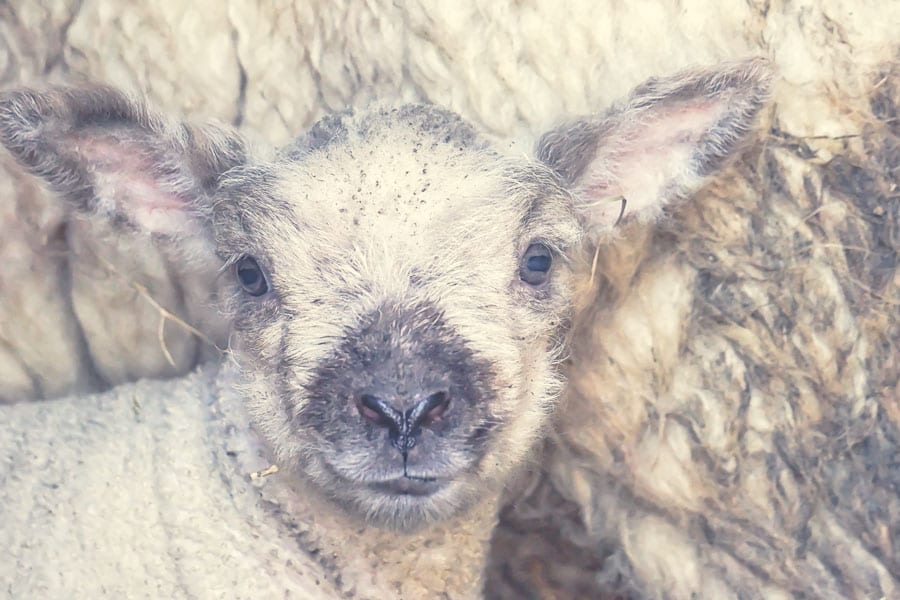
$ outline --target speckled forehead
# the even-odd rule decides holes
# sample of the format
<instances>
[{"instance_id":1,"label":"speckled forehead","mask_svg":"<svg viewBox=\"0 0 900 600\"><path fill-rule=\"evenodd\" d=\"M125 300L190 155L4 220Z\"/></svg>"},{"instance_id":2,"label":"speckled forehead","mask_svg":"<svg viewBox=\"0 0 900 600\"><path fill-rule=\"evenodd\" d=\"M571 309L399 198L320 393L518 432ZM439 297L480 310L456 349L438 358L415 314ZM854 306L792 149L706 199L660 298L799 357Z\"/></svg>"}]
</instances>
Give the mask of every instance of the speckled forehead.
<instances>
[{"instance_id":1,"label":"speckled forehead","mask_svg":"<svg viewBox=\"0 0 900 600\"><path fill-rule=\"evenodd\" d=\"M303 243L321 254L333 255L364 252L372 261L382 254L396 264L419 268L436 259L451 248L469 245L472 258L500 260L515 253L515 243L528 205L513 195L503 158L467 140L433 131L423 131L421 123L392 120L376 123L358 123L337 138L278 166L272 191L294 209L290 221L301 225Z\"/></svg>"},{"instance_id":2,"label":"speckled forehead","mask_svg":"<svg viewBox=\"0 0 900 600\"><path fill-rule=\"evenodd\" d=\"M385 140L354 140L313 154L281 171L277 187L279 196L293 199L300 220L314 227L341 223L349 230L365 235L380 233L419 237L435 229L446 230L458 227L472 229L489 210L494 215L494 225L507 231L521 219L524 208L511 197L498 158L470 149L440 145L417 147L419 143L406 132L399 132L397 137Z\"/></svg>"}]
</instances>

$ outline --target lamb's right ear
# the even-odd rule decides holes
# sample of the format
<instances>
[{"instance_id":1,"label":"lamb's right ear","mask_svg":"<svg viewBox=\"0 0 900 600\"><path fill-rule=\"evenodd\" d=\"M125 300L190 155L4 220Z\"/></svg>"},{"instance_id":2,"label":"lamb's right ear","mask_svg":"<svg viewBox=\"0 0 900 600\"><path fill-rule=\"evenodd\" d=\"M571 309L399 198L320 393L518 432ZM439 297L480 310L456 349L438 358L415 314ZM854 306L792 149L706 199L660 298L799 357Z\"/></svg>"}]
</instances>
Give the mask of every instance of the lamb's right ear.
<instances>
[{"instance_id":1,"label":"lamb's right ear","mask_svg":"<svg viewBox=\"0 0 900 600\"><path fill-rule=\"evenodd\" d=\"M18 90L0 95L0 141L18 161L84 212L101 215L144 232L175 238L205 232L209 219L209 197L222 173L245 161L246 145L236 133L217 127L195 127L182 124L172 125L153 113L143 104L110 87L92 86L79 88L52 88L44 91Z\"/></svg>"},{"instance_id":2,"label":"lamb's right ear","mask_svg":"<svg viewBox=\"0 0 900 600\"><path fill-rule=\"evenodd\" d=\"M773 70L766 60L757 58L647 81L605 114L574 121L546 133L539 141L536 154L539 160L556 172L562 182L572 193L576 208L591 238L601 238L622 220L650 221L658 217L663 206L671 201L692 194L736 153L768 98Z\"/></svg>"}]
</instances>

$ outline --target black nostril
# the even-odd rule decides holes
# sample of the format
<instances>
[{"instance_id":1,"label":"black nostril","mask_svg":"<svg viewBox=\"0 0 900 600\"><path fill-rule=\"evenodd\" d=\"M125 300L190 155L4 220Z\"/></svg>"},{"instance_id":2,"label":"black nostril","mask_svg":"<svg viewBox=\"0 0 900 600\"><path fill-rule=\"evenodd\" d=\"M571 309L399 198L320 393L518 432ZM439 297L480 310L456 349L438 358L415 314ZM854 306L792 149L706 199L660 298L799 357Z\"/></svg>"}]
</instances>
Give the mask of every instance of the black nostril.
<instances>
[{"instance_id":1,"label":"black nostril","mask_svg":"<svg viewBox=\"0 0 900 600\"><path fill-rule=\"evenodd\" d=\"M389 429L389 437L393 445L405 455L416 445L418 435L423 427L440 421L448 409L450 401L449 393L444 390L431 394L404 413L399 411L387 401L377 396L370 394L362 394L356 397L356 406L361 416L375 425Z\"/></svg>"},{"instance_id":2,"label":"black nostril","mask_svg":"<svg viewBox=\"0 0 900 600\"><path fill-rule=\"evenodd\" d=\"M450 397L448 393L444 391L440 391L430 395L420 402L407 412L406 419L409 427L411 431L415 431L419 426L426 426L440 421L443 416L449 407Z\"/></svg>"},{"instance_id":3,"label":"black nostril","mask_svg":"<svg viewBox=\"0 0 900 600\"><path fill-rule=\"evenodd\" d=\"M369 394L363 394L357 398L357 407L361 415L366 419L377 425L395 430L399 430L403 429L404 421L404 417L402 413L394 408L386 401L376 396Z\"/></svg>"}]
</instances>

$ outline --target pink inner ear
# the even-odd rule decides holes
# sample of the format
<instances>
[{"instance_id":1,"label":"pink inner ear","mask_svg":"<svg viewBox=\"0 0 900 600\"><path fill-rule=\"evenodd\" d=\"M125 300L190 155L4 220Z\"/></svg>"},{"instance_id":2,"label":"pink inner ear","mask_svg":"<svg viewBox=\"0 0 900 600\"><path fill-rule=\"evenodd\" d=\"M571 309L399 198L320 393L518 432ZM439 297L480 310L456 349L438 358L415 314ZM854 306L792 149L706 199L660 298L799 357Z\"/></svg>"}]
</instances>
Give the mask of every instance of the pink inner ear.
<instances>
[{"instance_id":1,"label":"pink inner ear","mask_svg":"<svg viewBox=\"0 0 900 600\"><path fill-rule=\"evenodd\" d=\"M183 234L194 228L190 215L191 207L184 192L176 189L177 175L161 161L157 161L148 150L139 143L128 143L110 135L95 135L79 138L74 144L74 149L87 164L89 171L93 174L99 210L123 215L140 229L154 234L175 235Z\"/></svg>"},{"instance_id":2,"label":"pink inner ear","mask_svg":"<svg viewBox=\"0 0 900 600\"><path fill-rule=\"evenodd\" d=\"M692 165L692 157L701 139L723 117L726 107L722 101L705 100L672 106L658 106L643 110L629 119L615 124L602 141L596 155L574 191L581 200L591 222L601 228L613 227L621 212L621 196L626 199L625 216L646 220L653 218L667 201L684 189L692 187L699 178Z\"/></svg>"}]
</instances>

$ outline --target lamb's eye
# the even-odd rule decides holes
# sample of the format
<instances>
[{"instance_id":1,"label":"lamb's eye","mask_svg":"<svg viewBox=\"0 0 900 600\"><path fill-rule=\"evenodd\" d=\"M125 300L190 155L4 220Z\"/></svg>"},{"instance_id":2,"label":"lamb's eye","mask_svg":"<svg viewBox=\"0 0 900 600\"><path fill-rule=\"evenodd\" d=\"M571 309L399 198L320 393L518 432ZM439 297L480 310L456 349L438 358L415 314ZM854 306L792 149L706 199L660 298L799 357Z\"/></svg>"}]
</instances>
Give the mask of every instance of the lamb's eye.
<instances>
[{"instance_id":1,"label":"lamb's eye","mask_svg":"<svg viewBox=\"0 0 900 600\"><path fill-rule=\"evenodd\" d=\"M536 287L544 284L549 280L550 270L552 263L552 255L550 250L543 244L535 243L530 245L522 256L519 271L520 278L523 282Z\"/></svg>"},{"instance_id":2,"label":"lamb's eye","mask_svg":"<svg viewBox=\"0 0 900 600\"><path fill-rule=\"evenodd\" d=\"M235 273L238 280L243 289L250 295L256 297L262 296L268 292L269 288L265 275L255 259L249 256L244 256L235 263Z\"/></svg>"}]
</instances>

